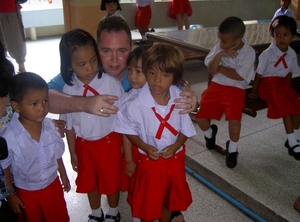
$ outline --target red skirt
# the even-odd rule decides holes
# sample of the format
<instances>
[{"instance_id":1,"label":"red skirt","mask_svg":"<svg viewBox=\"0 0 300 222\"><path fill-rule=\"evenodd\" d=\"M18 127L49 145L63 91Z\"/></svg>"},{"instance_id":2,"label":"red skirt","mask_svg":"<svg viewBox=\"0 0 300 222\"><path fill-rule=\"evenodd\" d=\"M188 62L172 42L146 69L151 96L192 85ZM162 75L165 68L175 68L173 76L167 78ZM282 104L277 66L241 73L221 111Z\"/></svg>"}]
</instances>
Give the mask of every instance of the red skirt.
<instances>
[{"instance_id":1,"label":"red skirt","mask_svg":"<svg viewBox=\"0 0 300 222\"><path fill-rule=\"evenodd\" d=\"M173 19L176 19L176 14L178 14L185 13L189 15L187 16L191 16L193 11L192 10L189 0L173 0L170 7L169 17Z\"/></svg>"},{"instance_id":2,"label":"red skirt","mask_svg":"<svg viewBox=\"0 0 300 222\"><path fill-rule=\"evenodd\" d=\"M261 98L268 104L268 112L267 117L271 119L276 119L285 117L291 115L295 114L296 115L300 115L300 101L298 96L296 92L290 85L286 78L282 77L267 77L261 79L258 89L258 93Z\"/></svg>"},{"instance_id":3,"label":"red skirt","mask_svg":"<svg viewBox=\"0 0 300 222\"><path fill-rule=\"evenodd\" d=\"M135 25L140 28L148 28L149 26L152 15L152 12L151 7L152 6L148 5L144 7L138 7L137 12L135 18Z\"/></svg>"},{"instance_id":4,"label":"red skirt","mask_svg":"<svg viewBox=\"0 0 300 222\"><path fill-rule=\"evenodd\" d=\"M149 221L161 218L162 216L162 207L164 207L171 212L176 210L181 211L185 211L192 202L192 196L186 179L185 168L185 149L179 152L169 159L160 158L156 161L151 159L146 155L140 153L138 162L137 173L132 202L132 213L133 217L141 218L143 220Z\"/></svg>"}]
</instances>

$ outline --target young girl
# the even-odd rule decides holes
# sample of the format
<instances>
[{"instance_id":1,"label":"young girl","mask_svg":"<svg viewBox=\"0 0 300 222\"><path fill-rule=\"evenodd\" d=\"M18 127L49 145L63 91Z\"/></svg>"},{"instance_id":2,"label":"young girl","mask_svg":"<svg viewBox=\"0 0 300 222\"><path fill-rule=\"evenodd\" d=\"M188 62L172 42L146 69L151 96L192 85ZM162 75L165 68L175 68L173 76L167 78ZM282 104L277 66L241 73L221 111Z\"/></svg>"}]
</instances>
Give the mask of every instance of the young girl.
<instances>
[{"instance_id":1,"label":"young girl","mask_svg":"<svg viewBox=\"0 0 300 222\"><path fill-rule=\"evenodd\" d=\"M190 26L188 17L191 16L193 11L192 10L189 0L173 0L170 7L169 17L176 19L178 30L182 30L183 28L183 23L185 27L185 29L189 29Z\"/></svg>"},{"instance_id":2,"label":"young girl","mask_svg":"<svg viewBox=\"0 0 300 222\"><path fill-rule=\"evenodd\" d=\"M26 221L30 222L39 221L51 221L68 222L69 218L66 205L64 198L63 189L67 192L71 189L62 158L64 151L64 143L51 120L47 118L45 118L49 110L48 89L47 83L38 75L33 73L21 73L13 77L10 84L9 93L11 101L11 105L15 112L12 117L10 122L4 125L1 131L1 135L6 139L9 152L9 156L5 160L1 161L9 191L8 201L12 210L19 215L21 221ZM14 177L14 183L16 190L14 189L10 172ZM59 171L61 181L59 180L57 171Z\"/></svg>"},{"instance_id":3,"label":"young girl","mask_svg":"<svg viewBox=\"0 0 300 222\"><path fill-rule=\"evenodd\" d=\"M75 112L61 116L67 121L67 132L66 132L73 170L77 172L76 184L78 193L87 193L90 206L92 210L89 221L104 221L104 216L100 205L101 201L101 194L106 194L108 199L109 210L105 217L107 222L120 221L120 215L117 208L119 199L121 154L121 146L122 140L121 135L113 132L113 128L115 121L115 114L108 117L102 117L82 112ZM96 43L93 37L87 32L81 29L75 29L64 34L60 43L61 69L61 74L67 85L64 86L63 92L71 95L92 96L104 94L115 95L120 98L124 91L119 81L115 78L105 73L102 73L101 65ZM115 101L113 105L120 106L120 101Z\"/></svg>"},{"instance_id":4,"label":"young girl","mask_svg":"<svg viewBox=\"0 0 300 222\"><path fill-rule=\"evenodd\" d=\"M102 0L101 3L100 9L103 11L106 11L105 17L104 15L101 20L102 20L110 16L118 16L122 18L126 21L126 20L120 13L121 9L122 10L120 5L119 0Z\"/></svg>"},{"instance_id":5,"label":"young girl","mask_svg":"<svg viewBox=\"0 0 300 222\"><path fill-rule=\"evenodd\" d=\"M186 210L192 201L191 194L186 180L184 166L185 147L184 144L187 138L196 134L194 127L188 114L179 115L177 110L174 110L174 99L179 97L180 89L176 86L182 78L183 72L184 57L180 50L168 44L156 44L146 51L143 57L142 63L143 71L146 75L147 82L142 88L137 95L128 102L124 103L117 115L117 120L115 131L125 134L132 143L138 147L139 154L137 164L137 172L135 185L132 201L132 211L134 217L140 218L144 221L152 221L159 218L161 222L170 221L171 212L177 210Z\"/></svg>"},{"instance_id":6,"label":"young girl","mask_svg":"<svg viewBox=\"0 0 300 222\"><path fill-rule=\"evenodd\" d=\"M268 118L274 119L283 118L287 139L285 145L288 149L289 154L293 156L296 160L300 160L300 146L297 140L298 138L300 119L300 101L295 90L291 86L292 73L298 72L298 67L297 56L294 50L289 45L296 34L297 24L293 18L283 15L275 18L270 25L270 32L274 40L269 47L264 51L263 51L259 57L259 61L252 91L249 95L250 98L255 98L259 95L268 105Z\"/></svg>"}]
</instances>

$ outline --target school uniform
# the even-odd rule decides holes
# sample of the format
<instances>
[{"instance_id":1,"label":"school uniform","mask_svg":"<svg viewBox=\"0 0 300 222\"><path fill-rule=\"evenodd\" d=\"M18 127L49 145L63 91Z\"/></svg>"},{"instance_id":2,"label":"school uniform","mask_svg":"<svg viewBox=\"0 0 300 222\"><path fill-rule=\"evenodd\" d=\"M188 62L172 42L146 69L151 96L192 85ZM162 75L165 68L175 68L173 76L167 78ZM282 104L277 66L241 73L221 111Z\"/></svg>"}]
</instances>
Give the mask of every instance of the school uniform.
<instances>
[{"instance_id":1,"label":"school uniform","mask_svg":"<svg viewBox=\"0 0 300 222\"><path fill-rule=\"evenodd\" d=\"M53 123L51 119L45 118L42 124L42 131L38 142L32 139L30 135L19 121L19 113L14 113L9 123L3 126L0 133L6 140L8 148L8 157L4 160L0 161L3 168L5 169L9 167L14 177L14 183L18 197L21 199L25 206L22 216L28 221L54 221L65 222L69 221L69 218L64 197L63 190L60 183L57 172L58 169L57 160L61 158L64 152L64 143Z\"/></svg>"},{"instance_id":2,"label":"school uniform","mask_svg":"<svg viewBox=\"0 0 300 222\"><path fill-rule=\"evenodd\" d=\"M152 15L151 4L155 1L153 0L136 0L137 8L137 10L135 18L135 24L137 27L148 28L149 26Z\"/></svg>"},{"instance_id":3,"label":"school uniform","mask_svg":"<svg viewBox=\"0 0 300 222\"><path fill-rule=\"evenodd\" d=\"M109 117L103 117L83 112L75 112L61 115L61 119L65 119L67 123L67 130L71 130L73 127L77 137L76 140L76 150L78 161L78 172L76 180L77 189L76 191L80 193L89 193L95 190L98 190L100 194L112 195L120 188L120 164L122 139L120 135L113 132L116 116L112 115ZM73 78L73 86L65 85L62 91L70 95L87 96L103 95L106 94L121 97L124 91L119 81L115 78L103 72L101 79L96 75L95 77L88 85L81 82L74 73ZM115 101L113 105L120 107L120 101Z\"/></svg>"},{"instance_id":4,"label":"school uniform","mask_svg":"<svg viewBox=\"0 0 300 222\"><path fill-rule=\"evenodd\" d=\"M287 52L282 52L273 41L268 48L262 52L259 57L259 61L258 66L256 71L261 77L260 83L258 87L258 94L263 100L267 102L268 106L268 112L267 116L272 119L276 119L291 115L293 114L300 115L300 101L298 96L296 92L290 85L286 78L285 78L288 73L298 73L298 67L297 56L294 50L289 46Z\"/></svg>"},{"instance_id":5,"label":"school uniform","mask_svg":"<svg viewBox=\"0 0 300 222\"><path fill-rule=\"evenodd\" d=\"M278 16L283 15L284 15L294 18L294 12L289 6L285 11L282 7L277 10L276 11L272 19L272 20Z\"/></svg>"},{"instance_id":6,"label":"school uniform","mask_svg":"<svg viewBox=\"0 0 300 222\"><path fill-rule=\"evenodd\" d=\"M191 16L193 12L193 11L190 4L189 0L173 0L171 4L169 13L169 17L173 19L176 19L176 15L178 14L185 13L189 16Z\"/></svg>"},{"instance_id":7,"label":"school uniform","mask_svg":"<svg viewBox=\"0 0 300 222\"><path fill-rule=\"evenodd\" d=\"M226 120L236 120L240 121L242 117L242 110L245 105L245 90L255 74L254 69L255 56L255 52L253 48L243 39L244 44L242 48L237 51L237 56L234 58L228 56L224 56L221 58L220 65L229 68L234 69L244 80L238 80L232 79L220 73L215 74L212 79L211 83L208 87L203 93L201 97L200 104L200 109L199 113L195 115L195 118L199 118L212 119L220 120L225 111L226 116ZM204 62L207 67L215 55L221 50L219 42L209 53Z\"/></svg>"},{"instance_id":8,"label":"school uniform","mask_svg":"<svg viewBox=\"0 0 300 222\"><path fill-rule=\"evenodd\" d=\"M161 217L162 206L166 207L167 210L172 211L176 210L185 211L192 201L191 194L186 179L184 167L184 161L185 149L183 145L173 157L168 159L160 158L156 161L149 159L146 153L139 148L139 158L137 168L137 177L132 202L132 215L143 220L153 220ZM175 86L170 86L170 98L167 106L158 105L153 98L150 92L147 82L142 88L136 97L135 97L128 103L123 104L120 110L117 114L117 120L115 130L117 132L132 135L136 135L146 143L155 147L160 150L176 142L179 132L188 137L196 135L194 127L188 114L178 115L179 110L175 109L174 99L179 97L180 90Z\"/></svg>"},{"instance_id":9,"label":"school uniform","mask_svg":"<svg viewBox=\"0 0 300 222\"><path fill-rule=\"evenodd\" d=\"M101 21L108 17L112 16L116 16L120 17L124 20L126 21L126 19L121 15L120 10L116 10L113 14L109 16L107 12L103 17L102 17L100 21Z\"/></svg>"}]
</instances>

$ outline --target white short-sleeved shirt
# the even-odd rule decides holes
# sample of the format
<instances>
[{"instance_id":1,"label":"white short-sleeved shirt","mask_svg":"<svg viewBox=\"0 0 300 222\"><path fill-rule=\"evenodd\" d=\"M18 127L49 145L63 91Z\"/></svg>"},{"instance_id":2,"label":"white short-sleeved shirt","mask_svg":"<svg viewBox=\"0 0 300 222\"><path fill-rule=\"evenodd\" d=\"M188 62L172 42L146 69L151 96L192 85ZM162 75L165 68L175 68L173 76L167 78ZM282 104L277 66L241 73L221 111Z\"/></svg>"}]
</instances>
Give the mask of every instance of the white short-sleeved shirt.
<instances>
[{"instance_id":1,"label":"white short-sleeved shirt","mask_svg":"<svg viewBox=\"0 0 300 222\"><path fill-rule=\"evenodd\" d=\"M136 2L137 6L141 7L145 7L145 6L153 4L154 0L136 0Z\"/></svg>"},{"instance_id":2,"label":"white short-sleeved shirt","mask_svg":"<svg viewBox=\"0 0 300 222\"><path fill-rule=\"evenodd\" d=\"M8 148L8 157L4 160L0 161L4 169L11 166L12 173L14 176L14 182L17 187L27 190L40 190L45 188L53 182L57 176L58 165L56 160L61 158L64 152L64 143L53 123L51 119L45 118L42 124L42 130L39 142L33 140L28 132L18 120L19 114L14 112L10 122L2 127L0 134L6 139Z\"/></svg>"},{"instance_id":3,"label":"white short-sleeved shirt","mask_svg":"<svg viewBox=\"0 0 300 222\"><path fill-rule=\"evenodd\" d=\"M76 135L85 139L93 141L100 139L104 137L108 134L113 131L116 115L112 115L109 117L103 117L83 112L72 112L74 113L64 114L60 115L60 118L66 120L67 124L67 129L70 130L74 128ZM122 86L119 81L115 78L106 73L102 73L102 77L100 79L96 76L89 84L92 88L96 90L100 95L114 95L120 98L124 92ZM84 84L73 74L73 86L65 85L62 91L70 95L75 95L82 96L85 89L83 86ZM114 102L115 107L116 106L120 108L121 104L120 100ZM95 96L89 89L86 96Z\"/></svg>"},{"instance_id":4,"label":"white short-sleeved shirt","mask_svg":"<svg viewBox=\"0 0 300 222\"><path fill-rule=\"evenodd\" d=\"M245 39L243 39L244 45L241 49L237 51L238 55L234 58L228 56L224 56L221 58L220 65L229 68L234 69L244 80L241 81L237 80L231 79L221 73L219 73L213 76L212 81L217 83L221 85L231 86L243 89L245 89L248 85L252 79L255 73L254 70L254 64L256 56L255 54L255 50L247 43ZM221 49L219 43L214 46L205 59L204 63L207 67L210 62Z\"/></svg>"},{"instance_id":5,"label":"white short-sleeved shirt","mask_svg":"<svg viewBox=\"0 0 300 222\"><path fill-rule=\"evenodd\" d=\"M115 131L120 133L139 136L144 142L153 146L160 150L176 142L178 135L174 135L165 127L163 131L160 140L155 138L157 132L160 125L160 121L158 119L155 115L151 107L155 107L156 112L163 118L168 114L175 98L179 98L180 89L175 86L170 86L170 100L166 106L158 105L153 98L150 92L147 82L142 88L138 94L138 95L128 102L123 104L120 110L117 114L117 119L115 127ZM183 134L188 137L197 135L190 117L188 114L180 115L178 109L174 109L168 121L169 124L179 132ZM140 152L145 154L140 148L139 150ZM181 147L178 151L182 150L182 147Z\"/></svg>"},{"instance_id":6,"label":"white short-sleeved shirt","mask_svg":"<svg viewBox=\"0 0 300 222\"><path fill-rule=\"evenodd\" d=\"M294 11L289 7L288 6L287 10L282 10L284 9L280 8L277 10L276 11L272 19L272 20L276 17L282 15L286 15L290 17L293 17L294 19Z\"/></svg>"},{"instance_id":7,"label":"white short-sleeved shirt","mask_svg":"<svg viewBox=\"0 0 300 222\"><path fill-rule=\"evenodd\" d=\"M137 89L132 88L130 91L124 93L121 98L120 101L121 99L121 105L122 105L129 100L135 97L135 95L136 97L141 88Z\"/></svg>"},{"instance_id":8,"label":"white short-sleeved shirt","mask_svg":"<svg viewBox=\"0 0 300 222\"><path fill-rule=\"evenodd\" d=\"M275 65L279 59L284 53L278 48L274 42L272 42L268 48L261 53L259 57L259 61L256 72L264 77L276 76L280 77L284 77L289 73L298 73L298 67L297 56L294 50L290 47L288 47L287 55L284 58L286 62L288 68L285 68L283 62L280 62L275 68Z\"/></svg>"},{"instance_id":9,"label":"white short-sleeved shirt","mask_svg":"<svg viewBox=\"0 0 300 222\"><path fill-rule=\"evenodd\" d=\"M120 17L124 20L126 21L126 20L121 14L119 10L116 10L114 14L110 15L112 16L116 16ZM104 20L105 18L109 17L107 12L101 19L100 21Z\"/></svg>"}]
</instances>

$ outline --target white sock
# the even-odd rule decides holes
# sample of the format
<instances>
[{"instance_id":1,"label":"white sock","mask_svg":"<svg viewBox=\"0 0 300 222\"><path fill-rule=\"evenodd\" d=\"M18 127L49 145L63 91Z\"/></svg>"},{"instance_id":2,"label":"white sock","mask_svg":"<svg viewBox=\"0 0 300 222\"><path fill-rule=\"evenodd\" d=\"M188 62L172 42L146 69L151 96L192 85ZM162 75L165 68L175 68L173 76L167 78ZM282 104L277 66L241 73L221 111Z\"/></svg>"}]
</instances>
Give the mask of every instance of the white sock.
<instances>
[{"instance_id":1,"label":"white sock","mask_svg":"<svg viewBox=\"0 0 300 222\"><path fill-rule=\"evenodd\" d=\"M212 136L213 131L212 130L210 126L209 129L206 131L204 131L204 134L206 138L210 139Z\"/></svg>"},{"instance_id":2,"label":"white sock","mask_svg":"<svg viewBox=\"0 0 300 222\"><path fill-rule=\"evenodd\" d=\"M132 222L140 222L141 220L139 218L133 217L132 218Z\"/></svg>"},{"instance_id":3,"label":"white sock","mask_svg":"<svg viewBox=\"0 0 300 222\"><path fill-rule=\"evenodd\" d=\"M147 36L145 35L143 35L142 38L143 41L146 41L147 40Z\"/></svg>"},{"instance_id":4,"label":"white sock","mask_svg":"<svg viewBox=\"0 0 300 222\"><path fill-rule=\"evenodd\" d=\"M97 209L92 209L92 215L96 217L101 217L102 215L101 206Z\"/></svg>"},{"instance_id":5,"label":"white sock","mask_svg":"<svg viewBox=\"0 0 300 222\"><path fill-rule=\"evenodd\" d=\"M117 216L117 215L119 212L117 207L115 208L113 208L109 207L109 211L108 209L107 215L116 216ZM106 219L105 222L113 222L116 220L110 219Z\"/></svg>"},{"instance_id":6,"label":"white sock","mask_svg":"<svg viewBox=\"0 0 300 222\"><path fill-rule=\"evenodd\" d=\"M297 129L296 131L294 128L294 134L296 141L298 138L299 134L299 130Z\"/></svg>"},{"instance_id":7,"label":"white sock","mask_svg":"<svg viewBox=\"0 0 300 222\"><path fill-rule=\"evenodd\" d=\"M231 139L229 143L229 148L228 149L229 153L232 153L237 152L237 142L233 142Z\"/></svg>"},{"instance_id":8,"label":"white sock","mask_svg":"<svg viewBox=\"0 0 300 222\"><path fill-rule=\"evenodd\" d=\"M292 147L296 145L297 145L297 141L294 135L294 133L290 133L292 134L287 134L288 142L290 147Z\"/></svg>"}]
</instances>

